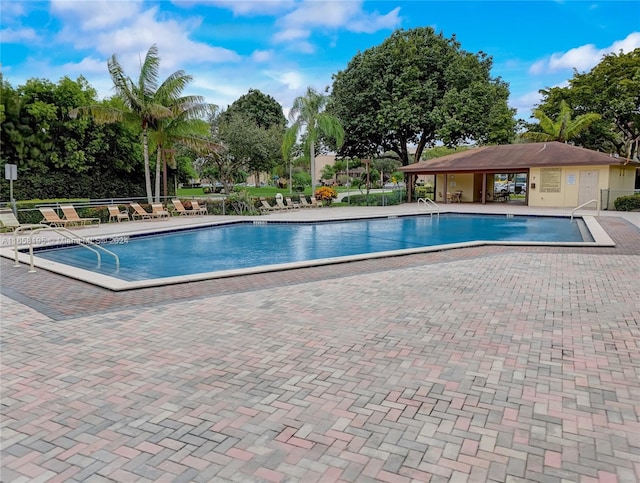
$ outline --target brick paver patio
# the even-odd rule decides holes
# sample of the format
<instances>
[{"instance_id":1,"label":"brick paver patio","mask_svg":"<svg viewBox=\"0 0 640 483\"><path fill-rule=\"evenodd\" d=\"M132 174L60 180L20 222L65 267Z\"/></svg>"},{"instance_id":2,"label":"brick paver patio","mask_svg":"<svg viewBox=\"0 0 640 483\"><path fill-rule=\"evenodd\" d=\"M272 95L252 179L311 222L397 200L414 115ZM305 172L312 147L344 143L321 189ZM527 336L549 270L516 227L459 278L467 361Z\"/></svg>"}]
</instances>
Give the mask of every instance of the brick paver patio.
<instances>
[{"instance_id":1,"label":"brick paver patio","mask_svg":"<svg viewBox=\"0 0 640 483\"><path fill-rule=\"evenodd\" d=\"M614 216L600 222L617 244L616 248L481 247L116 293L42 271L36 276L1 259L2 375L2 482L286 481L369 482L450 481L637 482L640 478L640 228Z\"/></svg>"}]
</instances>

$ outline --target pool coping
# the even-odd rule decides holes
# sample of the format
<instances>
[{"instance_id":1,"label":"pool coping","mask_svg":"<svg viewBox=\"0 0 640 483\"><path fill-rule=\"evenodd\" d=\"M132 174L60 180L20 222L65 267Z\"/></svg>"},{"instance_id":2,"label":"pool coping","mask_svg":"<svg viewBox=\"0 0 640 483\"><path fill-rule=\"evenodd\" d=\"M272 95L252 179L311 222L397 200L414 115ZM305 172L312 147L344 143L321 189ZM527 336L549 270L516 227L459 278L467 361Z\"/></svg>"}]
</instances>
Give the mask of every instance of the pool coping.
<instances>
[{"instance_id":1,"label":"pool coping","mask_svg":"<svg viewBox=\"0 0 640 483\"><path fill-rule=\"evenodd\" d=\"M237 269L135 281L127 281L33 256L33 261L28 253L18 251L18 263L29 265L33 262L33 267L45 270L116 292L218 279L289 270L346 263L365 260L384 258L481 246L524 246L575 247L615 247L615 243L593 216L584 215L576 218L583 220L593 240L589 242L549 242L527 241L499 241L483 240L388 251L318 259ZM89 237L94 240L147 235L153 233L165 233L202 228L209 226L221 226L242 223L274 224L289 223L320 223L340 221L353 221L357 219L383 219L403 217L415 215L392 215L360 216L356 218L340 217L306 221L258 220L240 220L205 222L178 228L174 227L163 228L159 226L152 229L141 227L139 231ZM14 247L0 247L0 256L14 260L16 259ZM528 215L512 215L513 216L535 216L561 218L569 218L568 216L548 215ZM55 245L51 243L43 243L33 246L37 248ZM467 215L475 213L459 213ZM457 214L455 211L447 214Z\"/></svg>"}]
</instances>

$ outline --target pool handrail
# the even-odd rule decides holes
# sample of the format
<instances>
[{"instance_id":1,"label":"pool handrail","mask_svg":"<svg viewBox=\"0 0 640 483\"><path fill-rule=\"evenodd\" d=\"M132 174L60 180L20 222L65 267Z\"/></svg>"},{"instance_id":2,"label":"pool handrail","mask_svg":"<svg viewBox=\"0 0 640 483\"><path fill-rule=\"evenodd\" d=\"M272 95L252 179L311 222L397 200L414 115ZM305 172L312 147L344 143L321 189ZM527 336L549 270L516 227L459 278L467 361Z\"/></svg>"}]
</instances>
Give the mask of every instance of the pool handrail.
<instances>
[{"instance_id":1,"label":"pool handrail","mask_svg":"<svg viewBox=\"0 0 640 483\"><path fill-rule=\"evenodd\" d=\"M101 263L101 259L100 250L114 257L116 264L116 268L119 269L120 265L119 257L114 253L98 244L86 238L79 236L75 233L63 227L55 227L44 224L33 224L29 225L21 225L14 230L14 239L15 267L19 267L18 254L18 238L17 234L30 229L29 241L30 273L35 272L33 249L33 236L38 232L49 230L54 232L88 249L96 254L98 259L98 267Z\"/></svg>"},{"instance_id":2,"label":"pool handrail","mask_svg":"<svg viewBox=\"0 0 640 483\"><path fill-rule=\"evenodd\" d=\"M597 215L599 218L600 214L600 205L597 199L592 199L574 208L571 212L570 217L570 221L573 221L574 215L575 212L580 209L590 204L595 202L596 203Z\"/></svg>"},{"instance_id":3,"label":"pool handrail","mask_svg":"<svg viewBox=\"0 0 640 483\"><path fill-rule=\"evenodd\" d=\"M431 207L433 208L430 212L431 216L433 216L433 209L435 209L439 219L440 212L439 205L429 198L425 197L426 198L418 198L417 202L419 207L420 203L424 203L427 207L427 208Z\"/></svg>"}]
</instances>

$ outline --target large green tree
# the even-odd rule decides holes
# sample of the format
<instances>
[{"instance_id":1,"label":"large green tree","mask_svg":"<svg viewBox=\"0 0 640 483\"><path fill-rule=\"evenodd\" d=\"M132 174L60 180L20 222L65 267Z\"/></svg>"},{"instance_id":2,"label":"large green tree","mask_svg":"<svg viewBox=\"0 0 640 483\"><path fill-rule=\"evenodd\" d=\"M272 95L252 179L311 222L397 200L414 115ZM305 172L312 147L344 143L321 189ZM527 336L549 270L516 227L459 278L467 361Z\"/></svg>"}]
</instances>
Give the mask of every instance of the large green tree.
<instances>
[{"instance_id":1,"label":"large green tree","mask_svg":"<svg viewBox=\"0 0 640 483\"><path fill-rule=\"evenodd\" d=\"M285 160L289 159L291 149L294 145L300 132L304 130L306 135L304 149L309 155L311 174L311 182L312 192L315 192L316 181L315 164L315 145L320 135L334 140L338 149L343 144L345 135L343 127L339 119L335 116L325 111L328 97L308 86L306 95L297 97L294 101L289 115L292 125L286 131L282 146L283 157Z\"/></svg>"},{"instance_id":2,"label":"large green tree","mask_svg":"<svg viewBox=\"0 0 640 483\"><path fill-rule=\"evenodd\" d=\"M274 155L279 152L282 142L282 126L274 125L268 128L261 127L250 117L238 111L230 113L226 112L216 113L211 119L211 130L210 145L203 150L199 150L198 170L204 175L213 176L223 183L226 192L230 192L232 183L237 182L241 173L255 172L257 173L267 171L273 166Z\"/></svg>"},{"instance_id":3,"label":"large green tree","mask_svg":"<svg viewBox=\"0 0 640 483\"><path fill-rule=\"evenodd\" d=\"M123 125L96 126L91 119L71 119L68 113L79 106L95 102L96 91L81 77L75 80L64 77L56 83L43 79L31 79L15 89L3 79L0 97L4 117L0 127L0 157L3 163L9 163L18 165L18 180L13 184L17 199L35 198L84 197L99 198L121 196L138 196L143 192L136 180L141 178L141 165L131 161L139 158L139 145L136 141L137 132Z\"/></svg>"},{"instance_id":4,"label":"large green tree","mask_svg":"<svg viewBox=\"0 0 640 483\"><path fill-rule=\"evenodd\" d=\"M405 165L419 160L424 149L439 142L449 146L471 141L483 144L507 143L514 137L515 124L514 117L515 111L506 105L509 94L508 86L499 78L491 77L492 59L482 52L475 54L464 51L454 37L446 38L429 27L410 30L398 30L380 45L356 54L345 69L335 74L330 100L327 110L342 121L346 135L346 141L338 154L351 157L366 157L392 153ZM415 155L410 156L408 147L412 144L416 146Z\"/></svg>"},{"instance_id":5,"label":"large green tree","mask_svg":"<svg viewBox=\"0 0 640 483\"><path fill-rule=\"evenodd\" d=\"M281 105L271 96L263 93L259 90L255 89L249 89L248 93L243 95L230 105L223 116L238 113L254 121L259 127L266 128L276 126L285 127L287 121Z\"/></svg>"},{"instance_id":6,"label":"large green tree","mask_svg":"<svg viewBox=\"0 0 640 483\"><path fill-rule=\"evenodd\" d=\"M243 156L246 160L246 169L255 174L256 183L259 179L259 172L270 172L281 159L281 146L287 122L281 105L271 96L267 95L256 89L250 89L247 94L243 95L231 104L228 109L220 114L219 123L223 125L236 125L242 136L225 129L225 141L230 151L243 152Z\"/></svg>"},{"instance_id":7,"label":"large green tree","mask_svg":"<svg viewBox=\"0 0 640 483\"><path fill-rule=\"evenodd\" d=\"M614 152L624 157L638 158L638 144L640 140L640 47L628 53L613 53L605 55L602 59L591 71L582 73L574 72L574 77L568 81L568 87L556 87L539 90L543 97L538 109L551 118L558 116L562 108L562 101L572 106L575 117L591 113L599 114L601 119L590 124L589 128L581 132L574 140L578 145L595 150Z\"/></svg>"}]
</instances>

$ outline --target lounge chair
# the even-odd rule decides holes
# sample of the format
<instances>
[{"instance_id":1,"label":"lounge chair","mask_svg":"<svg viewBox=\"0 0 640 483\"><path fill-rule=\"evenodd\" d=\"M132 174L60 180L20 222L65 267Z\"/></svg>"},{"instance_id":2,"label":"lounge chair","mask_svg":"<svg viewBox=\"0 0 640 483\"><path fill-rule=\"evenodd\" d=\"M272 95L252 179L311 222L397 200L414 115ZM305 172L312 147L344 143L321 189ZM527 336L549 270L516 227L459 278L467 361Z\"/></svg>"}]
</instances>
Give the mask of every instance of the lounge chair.
<instances>
[{"instance_id":1,"label":"lounge chair","mask_svg":"<svg viewBox=\"0 0 640 483\"><path fill-rule=\"evenodd\" d=\"M130 216L127 210L123 210L121 211L119 207L115 205L108 205L109 219L110 223L114 221L120 222L122 220L130 221Z\"/></svg>"},{"instance_id":2,"label":"lounge chair","mask_svg":"<svg viewBox=\"0 0 640 483\"><path fill-rule=\"evenodd\" d=\"M179 215L180 216L184 216L197 215L199 214L198 210L193 209L186 209L182 203L179 199L172 199L172 203L175 209L175 210Z\"/></svg>"},{"instance_id":3,"label":"lounge chair","mask_svg":"<svg viewBox=\"0 0 640 483\"><path fill-rule=\"evenodd\" d=\"M133 220L140 219L144 220L147 219L151 219L152 215L141 207L139 204L134 202L135 203L130 203L131 208L133 208L134 212L133 211L132 216Z\"/></svg>"},{"instance_id":4,"label":"lounge chair","mask_svg":"<svg viewBox=\"0 0 640 483\"><path fill-rule=\"evenodd\" d=\"M310 196L311 205L312 207L317 208L321 208L322 206L322 204L318 202L316 198L312 196L311 198Z\"/></svg>"},{"instance_id":5,"label":"lounge chair","mask_svg":"<svg viewBox=\"0 0 640 483\"><path fill-rule=\"evenodd\" d=\"M269 204L265 198L260 198L261 203L260 210L263 211L276 211L280 209Z\"/></svg>"},{"instance_id":6,"label":"lounge chair","mask_svg":"<svg viewBox=\"0 0 640 483\"><path fill-rule=\"evenodd\" d=\"M290 209L290 207L286 206L281 198L277 197L276 198L276 205L277 209L284 210Z\"/></svg>"},{"instance_id":7,"label":"lounge chair","mask_svg":"<svg viewBox=\"0 0 640 483\"><path fill-rule=\"evenodd\" d=\"M68 220L74 224L78 226L84 226L94 224L100 225L100 218L81 218L78 214L75 209L72 205L62 205L61 208L63 212L64 219Z\"/></svg>"},{"instance_id":8,"label":"lounge chair","mask_svg":"<svg viewBox=\"0 0 640 483\"><path fill-rule=\"evenodd\" d=\"M193 200L192 202L191 200L192 210L194 210L199 213L197 214L203 215L207 215L208 211L206 205L201 207L197 201Z\"/></svg>"},{"instance_id":9,"label":"lounge chair","mask_svg":"<svg viewBox=\"0 0 640 483\"><path fill-rule=\"evenodd\" d=\"M300 196L300 206L303 208L311 208L313 207L307 200L305 196Z\"/></svg>"},{"instance_id":10,"label":"lounge chair","mask_svg":"<svg viewBox=\"0 0 640 483\"><path fill-rule=\"evenodd\" d=\"M53 208L39 208L39 210L42 214L44 218L40 223L45 224L56 227L64 227L73 226L74 224L71 220L61 219L57 213Z\"/></svg>"},{"instance_id":11,"label":"lounge chair","mask_svg":"<svg viewBox=\"0 0 640 483\"><path fill-rule=\"evenodd\" d=\"M20 223L15 216L13 212L10 208L0 208L0 227L3 231L6 230L12 231L19 227Z\"/></svg>"},{"instance_id":12,"label":"lounge chair","mask_svg":"<svg viewBox=\"0 0 640 483\"><path fill-rule=\"evenodd\" d=\"M170 214L161 203L151 203L152 209L151 217L162 219L160 218L167 218L171 215Z\"/></svg>"},{"instance_id":13,"label":"lounge chair","mask_svg":"<svg viewBox=\"0 0 640 483\"><path fill-rule=\"evenodd\" d=\"M287 208L292 209L299 209L300 207L299 203L295 202L294 203L290 197L286 197L285 200Z\"/></svg>"}]
</instances>

